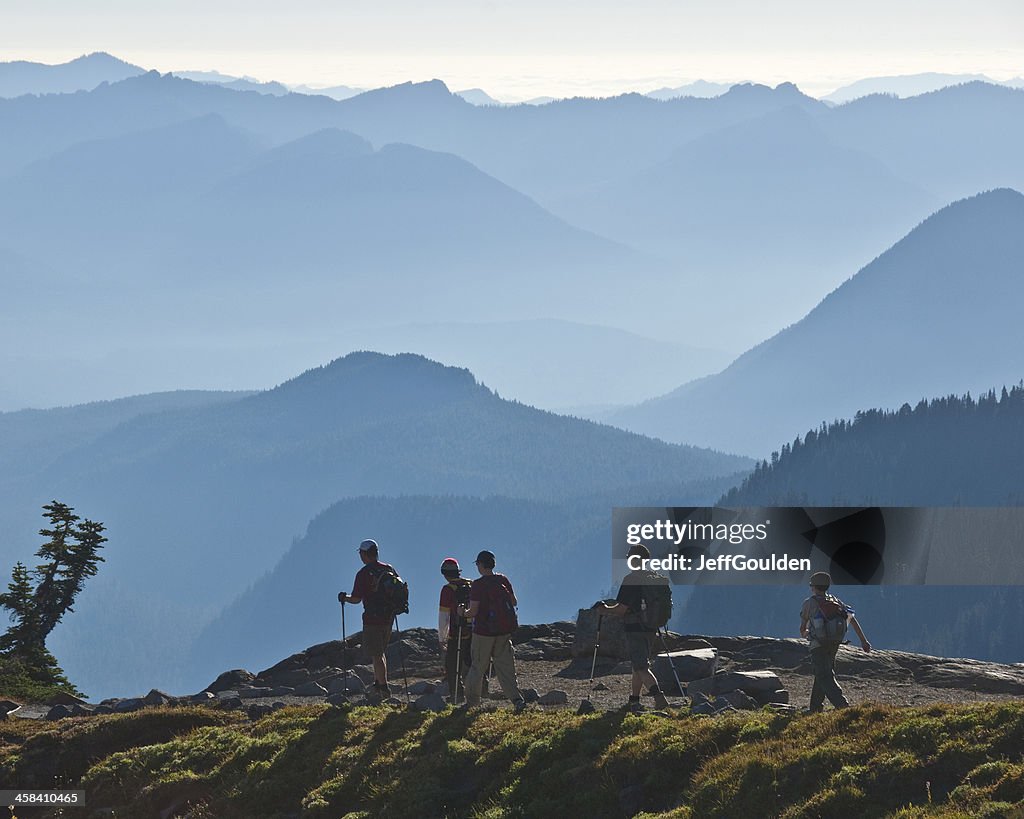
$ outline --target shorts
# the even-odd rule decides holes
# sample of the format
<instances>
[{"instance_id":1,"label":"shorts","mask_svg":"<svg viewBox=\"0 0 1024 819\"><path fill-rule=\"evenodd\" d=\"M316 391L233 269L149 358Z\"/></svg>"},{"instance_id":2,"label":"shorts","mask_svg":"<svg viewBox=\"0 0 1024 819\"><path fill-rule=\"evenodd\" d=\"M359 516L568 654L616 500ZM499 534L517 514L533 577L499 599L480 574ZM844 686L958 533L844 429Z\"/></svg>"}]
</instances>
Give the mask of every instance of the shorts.
<instances>
[{"instance_id":1,"label":"shorts","mask_svg":"<svg viewBox=\"0 0 1024 819\"><path fill-rule=\"evenodd\" d=\"M649 632L625 632L630 663L633 672L642 672L650 669L650 657L653 640L653 634Z\"/></svg>"},{"instance_id":2,"label":"shorts","mask_svg":"<svg viewBox=\"0 0 1024 819\"><path fill-rule=\"evenodd\" d=\"M390 638L391 630L391 623L382 625L364 624L362 636L362 648L372 657L379 657L384 655Z\"/></svg>"}]
</instances>

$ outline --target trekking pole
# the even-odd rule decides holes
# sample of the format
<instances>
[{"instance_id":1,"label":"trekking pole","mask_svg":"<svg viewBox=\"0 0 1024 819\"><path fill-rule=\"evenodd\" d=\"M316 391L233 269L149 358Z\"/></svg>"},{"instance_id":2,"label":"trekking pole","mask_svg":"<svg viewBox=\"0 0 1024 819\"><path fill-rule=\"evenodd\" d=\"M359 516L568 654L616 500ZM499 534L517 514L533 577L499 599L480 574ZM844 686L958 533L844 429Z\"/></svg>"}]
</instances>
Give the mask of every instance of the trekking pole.
<instances>
[{"instance_id":1,"label":"trekking pole","mask_svg":"<svg viewBox=\"0 0 1024 819\"><path fill-rule=\"evenodd\" d=\"M596 663L600 642L601 629L604 615L598 613L598 620L592 664L591 673L588 686L588 692L583 701L590 702L590 693L593 689L596 669Z\"/></svg>"},{"instance_id":2,"label":"trekking pole","mask_svg":"<svg viewBox=\"0 0 1024 819\"><path fill-rule=\"evenodd\" d=\"M345 618L345 602L341 601L341 619L342 641L343 675L343 693L346 698L348 694L347 675L348 677L347 660L347 640Z\"/></svg>"},{"instance_id":3,"label":"trekking pole","mask_svg":"<svg viewBox=\"0 0 1024 819\"><path fill-rule=\"evenodd\" d=\"M463 627L462 618L460 616L457 636L458 640L456 654L455 679L453 684L451 680L449 685L454 684L456 690L452 694L452 703L458 706L460 684L462 683L461 664L462 633Z\"/></svg>"},{"instance_id":4,"label":"trekking pole","mask_svg":"<svg viewBox=\"0 0 1024 819\"><path fill-rule=\"evenodd\" d=\"M410 704L410 698L408 681L404 657L404 652L402 649L402 641L400 629L398 623L398 615L395 613L394 622L395 630L398 636L398 649L402 667L405 690L405 695L407 706Z\"/></svg>"},{"instance_id":5,"label":"trekking pole","mask_svg":"<svg viewBox=\"0 0 1024 819\"><path fill-rule=\"evenodd\" d=\"M667 658L678 688L682 696L686 696L686 689L681 683L675 668L671 653L668 648L667 643L660 627L656 630L662 643Z\"/></svg>"},{"instance_id":6,"label":"trekking pole","mask_svg":"<svg viewBox=\"0 0 1024 819\"><path fill-rule=\"evenodd\" d=\"M603 614L598 614L598 621L592 665L591 673L589 682L592 690L596 669L596 662L600 641L601 630L604 616Z\"/></svg>"}]
</instances>

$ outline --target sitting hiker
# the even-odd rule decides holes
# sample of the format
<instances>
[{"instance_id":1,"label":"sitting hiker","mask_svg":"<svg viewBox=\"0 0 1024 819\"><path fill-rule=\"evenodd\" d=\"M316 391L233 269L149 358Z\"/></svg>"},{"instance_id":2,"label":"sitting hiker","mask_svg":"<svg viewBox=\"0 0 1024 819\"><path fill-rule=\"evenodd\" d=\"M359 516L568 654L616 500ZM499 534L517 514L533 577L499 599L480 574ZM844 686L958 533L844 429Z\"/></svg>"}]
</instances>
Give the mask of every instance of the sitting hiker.
<instances>
[{"instance_id":1,"label":"sitting hiker","mask_svg":"<svg viewBox=\"0 0 1024 819\"><path fill-rule=\"evenodd\" d=\"M635 570L626 575L620 587L614 605L603 603L604 613L622 617L632 671L631 692L627 707L634 712L642 711L641 694L645 686L658 709L668 707L669 703L660 688L657 680L651 669L650 658L657 628L644 620L642 615L645 607L643 586L651 573L641 570ZM650 558L650 551L642 544L631 546L627 556L637 555L646 560Z\"/></svg>"},{"instance_id":2,"label":"sitting hiker","mask_svg":"<svg viewBox=\"0 0 1024 819\"><path fill-rule=\"evenodd\" d=\"M836 597L827 593L831 583L831 576L826 572L815 572L810 579L811 596L804 600L800 613L800 634L809 641L811 665L814 677L809 706L809 712L821 712L826 696L836 709L850 705L835 677L835 660L840 645L845 642L848 626L852 626L858 637L865 652L869 652L871 647L852 609Z\"/></svg>"}]
</instances>

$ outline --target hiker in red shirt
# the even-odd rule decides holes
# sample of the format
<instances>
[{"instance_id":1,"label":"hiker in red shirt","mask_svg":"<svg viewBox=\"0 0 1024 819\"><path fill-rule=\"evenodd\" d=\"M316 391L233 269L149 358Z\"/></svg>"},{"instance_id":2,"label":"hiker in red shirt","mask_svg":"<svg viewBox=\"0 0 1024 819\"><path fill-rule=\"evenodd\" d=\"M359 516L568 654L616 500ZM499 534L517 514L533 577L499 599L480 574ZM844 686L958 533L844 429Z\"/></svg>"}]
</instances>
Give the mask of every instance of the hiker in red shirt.
<instances>
[{"instance_id":1,"label":"hiker in red shirt","mask_svg":"<svg viewBox=\"0 0 1024 819\"><path fill-rule=\"evenodd\" d=\"M511 635L519 626L515 608L518 602L508 577L493 572L496 562L493 552L485 550L477 554L476 565L481 577L472 582L469 607L459 605L459 612L475 620L471 645L471 665L465 680L466 705L472 707L480 704L484 672L491 660L504 693L514 705L517 713L525 709L525 701L518 685Z\"/></svg>"},{"instance_id":2,"label":"hiker in red shirt","mask_svg":"<svg viewBox=\"0 0 1024 819\"><path fill-rule=\"evenodd\" d=\"M393 571L393 567L378 560L378 545L373 539L361 541L358 552L364 566L356 573L352 593L339 592L338 598L341 603L363 604L363 621L362 646L371 657L374 673L373 694L381 698L387 698L390 693L387 680L387 667L385 653L390 638L393 613L384 600L378 588L379 578L384 572Z\"/></svg>"}]
</instances>

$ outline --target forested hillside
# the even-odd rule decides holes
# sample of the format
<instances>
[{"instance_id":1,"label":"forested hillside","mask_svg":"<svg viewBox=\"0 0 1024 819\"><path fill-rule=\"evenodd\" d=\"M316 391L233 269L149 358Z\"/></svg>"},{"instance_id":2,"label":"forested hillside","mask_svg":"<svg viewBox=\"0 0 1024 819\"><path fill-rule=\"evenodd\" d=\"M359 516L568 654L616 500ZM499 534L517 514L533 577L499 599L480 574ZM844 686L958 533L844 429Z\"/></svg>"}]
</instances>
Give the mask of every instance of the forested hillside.
<instances>
[{"instance_id":1,"label":"forested hillside","mask_svg":"<svg viewBox=\"0 0 1024 819\"><path fill-rule=\"evenodd\" d=\"M852 421L836 421L783 446L718 503L730 507L773 505L830 506L1015 506L1024 498L1024 385L974 398L950 396L891 411L873 410L858 413ZM1024 620L1024 589L1014 586L904 586L834 587L833 591L855 608L872 642L878 647L1013 662L1024 656L1024 638L1018 624ZM727 588L702 586L694 588L675 624L679 630L707 633L764 633L779 636L797 636L799 606L806 589L790 587ZM983 550L966 556L984 560Z\"/></svg>"},{"instance_id":2,"label":"forested hillside","mask_svg":"<svg viewBox=\"0 0 1024 819\"><path fill-rule=\"evenodd\" d=\"M895 411L875 409L858 413L852 421L838 420L787 443L767 461L762 461L740 487L734 488L721 499L722 505L896 505L967 506L1020 505L1024 498L1024 385L997 393L993 390L975 400L969 394L922 401L914 408L907 404Z\"/></svg>"}]
</instances>

